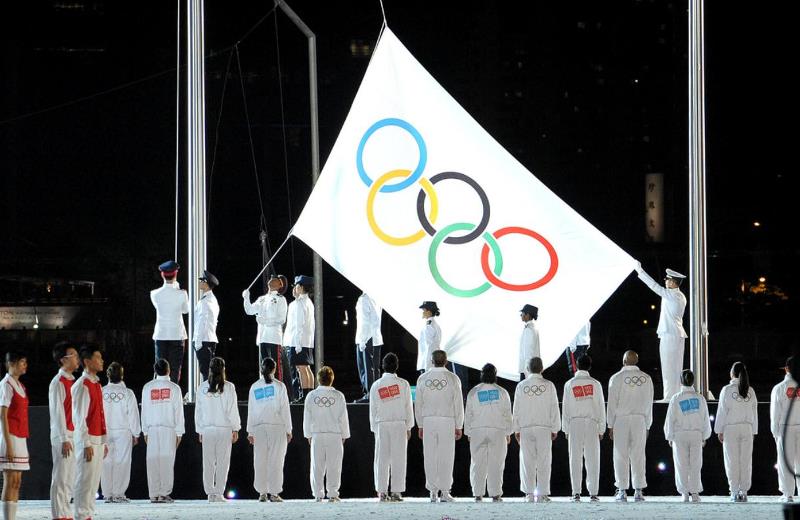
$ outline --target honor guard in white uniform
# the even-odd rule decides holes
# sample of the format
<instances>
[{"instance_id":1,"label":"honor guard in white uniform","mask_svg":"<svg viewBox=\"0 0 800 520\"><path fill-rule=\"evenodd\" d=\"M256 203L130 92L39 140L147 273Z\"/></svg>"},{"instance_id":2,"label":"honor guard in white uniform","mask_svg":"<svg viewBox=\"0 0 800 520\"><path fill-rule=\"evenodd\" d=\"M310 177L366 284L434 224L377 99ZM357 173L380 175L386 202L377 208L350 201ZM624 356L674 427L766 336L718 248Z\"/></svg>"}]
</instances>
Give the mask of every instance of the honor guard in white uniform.
<instances>
[{"instance_id":1,"label":"honor guard in white uniform","mask_svg":"<svg viewBox=\"0 0 800 520\"><path fill-rule=\"evenodd\" d=\"M786 362L785 370L786 374L782 382L774 386L771 393L770 408L770 428L777 447L778 483L784 502L793 502L796 490L800 488L800 479L795 478L794 469L800 467L800 405L797 401L798 394L797 390L798 384L793 378L789 370L794 362L794 357L789 357ZM787 413L791 404L791 414ZM790 466L787 466L787 459ZM795 400L794 405L791 400Z\"/></svg>"},{"instance_id":2,"label":"honor guard in white uniform","mask_svg":"<svg viewBox=\"0 0 800 520\"><path fill-rule=\"evenodd\" d=\"M313 288L314 278L303 275L297 275L294 281L293 292L294 300L289 304L286 325L283 338L283 344L287 351L290 366L293 371L292 386L295 397L293 403L303 403L303 394L311 390L314 386L314 378L311 368L314 363L314 346L315 322L314 305L309 296Z\"/></svg>"},{"instance_id":3,"label":"honor guard in white uniform","mask_svg":"<svg viewBox=\"0 0 800 520\"><path fill-rule=\"evenodd\" d=\"M561 427L561 420L557 392L553 383L542 376L543 366L541 358L535 357L528 362L528 371L532 374L516 385L512 417L512 427L520 447L520 488L527 502L537 501L541 503L550 502L550 482L552 455L552 443Z\"/></svg>"},{"instance_id":4,"label":"honor guard in white uniform","mask_svg":"<svg viewBox=\"0 0 800 520\"><path fill-rule=\"evenodd\" d=\"M680 383L680 376L683 365L686 333L682 324L682 320L686 305L686 298L679 288L686 276L670 269L666 269L665 286L661 286L642 269L640 264L637 264L636 270L640 279L655 293L661 297L660 315L657 332L660 342L659 348L663 383L663 402L667 402L679 391Z\"/></svg>"},{"instance_id":5,"label":"honor guard in white uniform","mask_svg":"<svg viewBox=\"0 0 800 520\"><path fill-rule=\"evenodd\" d=\"M638 354L633 351L626 351L623 358L623 368L611 377L608 389L607 422L610 436L613 441L613 455L616 492L615 501L627 501L627 491L632 480L635 502L644 501L642 490L647 486L646 480L645 447L649 430L652 424L652 413L654 389L651 377L638 368Z\"/></svg>"},{"instance_id":6,"label":"honor guard in white uniform","mask_svg":"<svg viewBox=\"0 0 800 520\"><path fill-rule=\"evenodd\" d=\"M453 502L453 498L450 493L453 481L453 471L455 451L455 441L460 439L463 433L464 409L460 379L446 368L447 356L443 350L434 350L430 356L433 367L418 378L416 388L415 414L419 436L423 442L424 467L426 480L426 487L430 492L431 501Z\"/></svg>"},{"instance_id":7,"label":"honor guard in white uniform","mask_svg":"<svg viewBox=\"0 0 800 520\"><path fill-rule=\"evenodd\" d=\"M586 486L590 496L590 501L598 501L599 482L600 442L605 432L606 420L604 394L600 383L589 375L592 361L589 355L585 355L577 360L578 370L573 378L565 384L563 397L562 428L567 437L569 450L571 484L572 488L572 500L576 502L580 501L584 461L586 472Z\"/></svg>"},{"instance_id":8,"label":"honor guard in white uniform","mask_svg":"<svg viewBox=\"0 0 800 520\"><path fill-rule=\"evenodd\" d=\"M195 425L199 441L202 445L203 467L203 486L209 502L226 502L224 495L230 464L232 445L237 442L241 424L236 391L234 384L226 380L224 359L215 356L209 364L209 379L201 384L197 396L195 411Z\"/></svg>"},{"instance_id":9,"label":"honor guard in white uniform","mask_svg":"<svg viewBox=\"0 0 800 520\"><path fill-rule=\"evenodd\" d=\"M180 379L184 351L187 335L182 315L189 313L190 309L187 291L181 290L176 278L180 266L174 261L167 261L158 266L164 283L160 288L151 291L150 296L151 302L156 311L156 324L154 329L153 338L155 345L155 360L166 358L172 368L171 373L171 380L177 384Z\"/></svg>"},{"instance_id":10,"label":"honor guard in white uniform","mask_svg":"<svg viewBox=\"0 0 800 520\"><path fill-rule=\"evenodd\" d=\"M174 466L176 450L185 431L183 403L180 386L170 381L170 366L168 360L160 359L154 364L155 379L145 384L142 391L141 423L147 450L146 454L148 487L150 500L154 503L170 503L174 500L170 497L174 480Z\"/></svg>"},{"instance_id":11,"label":"honor guard in white uniform","mask_svg":"<svg viewBox=\"0 0 800 520\"><path fill-rule=\"evenodd\" d=\"M407 446L414 423L414 416L409 382L396 375L399 364L398 357L393 353L388 353L382 360L383 374L370 388L369 404L370 408L370 429L374 434L375 440L374 463L374 478L375 486L380 502L401 501L406 487ZM392 491L389 495L389 484L390 474Z\"/></svg>"},{"instance_id":12,"label":"honor guard in white uniform","mask_svg":"<svg viewBox=\"0 0 800 520\"><path fill-rule=\"evenodd\" d=\"M731 369L731 382L721 390L714 426L714 430L723 446L724 463L732 502L746 502L749 489L751 485L753 441L758 431L758 422L757 399L754 389L749 385L749 376L746 366L740 362L735 362Z\"/></svg>"},{"instance_id":13,"label":"honor guard in white uniform","mask_svg":"<svg viewBox=\"0 0 800 520\"><path fill-rule=\"evenodd\" d=\"M381 321L382 309L367 293L363 293L357 300L355 308L356 314L356 333L355 338L357 367L363 392L363 396L354 403L363 403L368 402L370 395L370 390L374 381L378 379L380 372L379 366L383 341L381 330Z\"/></svg>"},{"instance_id":14,"label":"honor guard in white uniform","mask_svg":"<svg viewBox=\"0 0 800 520\"><path fill-rule=\"evenodd\" d=\"M339 489L340 485L344 443L350 436L349 420L344 395L332 387L334 376L333 369L325 365L317 372L320 386L308 393L305 400L303 426L304 437L309 440L311 455L310 482L313 495L317 502L321 502L327 494L329 502L339 502Z\"/></svg>"},{"instance_id":15,"label":"honor guard in white uniform","mask_svg":"<svg viewBox=\"0 0 800 520\"><path fill-rule=\"evenodd\" d=\"M248 409L247 424L248 440L254 448L254 487L259 493L259 501L282 502L280 495L283 489L284 463L288 444L292 437L292 426L287 389L281 381L275 378L276 364L280 361L266 356L261 362L261 378L250 386L248 398Z\"/></svg>"},{"instance_id":16,"label":"honor guard in white uniform","mask_svg":"<svg viewBox=\"0 0 800 520\"><path fill-rule=\"evenodd\" d=\"M194 313L194 321L193 344L203 381L208 380L209 362L215 355L218 339L216 331L220 309L217 299L213 291L219 284L219 279L207 270L199 280L200 298L195 306Z\"/></svg>"},{"instance_id":17,"label":"honor guard in white uniform","mask_svg":"<svg viewBox=\"0 0 800 520\"><path fill-rule=\"evenodd\" d=\"M664 426L665 438L672 448L675 470L675 479L678 492L682 494L684 502L700 502L699 493L703 491L701 478L702 458L702 450L711 434L711 428L706 400L693 388L694 376L692 370L684 370L681 374L681 391L671 398L668 408Z\"/></svg>"},{"instance_id":18,"label":"honor guard in white uniform","mask_svg":"<svg viewBox=\"0 0 800 520\"><path fill-rule=\"evenodd\" d=\"M538 308L529 304L525 304L520 312L523 326L520 338L519 361L519 368L518 370L521 375L520 381L531 375L528 369L529 361L535 357L540 357L539 333L536 327L536 321L538 318Z\"/></svg>"},{"instance_id":19,"label":"honor guard in white uniform","mask_svg":"<svg viewBox=\"0 0 800 520\"><path fill-rule=\"evenodd\" d=\"M430 301L424 301L420 307L423 310L422 315L424 322L423 327L420 333L418 343L418 351L416 367L417 371L423 372L431 368L431 354L435 351L440 349L441 345L441 329L434 317L441 315L436 302Z\"/></svg>"},{"instance_id":20,"label":"honor guard in white uniform","mask_svg":"<svg viewBox=\"0 0 800 520\"><path fill-rule=\"evenodd\" d=\"M481 383L472 388L467 396L465 410L464 433L469 441L471 458L470 471L470 482L475 500L481 502L487 490L494 502L502 502L503 475L508 446L512 429L512 415L511 402L508 392L497 384L497 371L493 364L485 364L481 372Z\"/></svg>"},{"instance_id":21,"label":"honor guard in white uniform","mask_svg":"<svg viewBox=\"0 0 800 520\"><path fill-rule=\"evenodd\" d=\"M74 428L72 417L72 409L71 389L75 379L73 374L78 368L80 363L77 350L72 343L62 342L53 347L53 358L59 366L59 371L51 381L49 386L48 397L49 406L51 451L53 463L50 491L51 515L53 519L63 519L72 517L70 503L73 496L73 489L75 478L75 454L73 442Z\"/></svg>"},{"instance_id":22,"label":"honor guard in white uniform","mask_svg":"<svg viewBox=\"0 0 800 520\"><path fill-rule=\"evenodd\" d=\"M255 302L250 303L250 292L247 288L242 294L243 298L244 310L247 315L256 315L257 327L256 344L259 349L259 372L262 366L263 359L270 356L276 363L276 378L290 385L291 380L284 379L284 375L282 359L282 346L283 326L286 322L288 306L284 294L288 287L288 282L285 276L281 275L271 276L267 284L268 288L268 293L257 298Z\"/></svg>"},{"instance_id":23,"label":"honor guard in white uniform","mask_svg":"<svg viewBox=\"0 0 800 520\"><path fill-rule=\"evenodd\" d=\"M591 327L591 322L587 322L570 342L565 350L565 354L567 362L568 369L571 375L574 375L577 370L577 364L576 360L583 355L587 354L591 343L590 335Z\"/></svg>"},{"instance_id":24,"label":"honor guard in white uniform","mask_svg":"<svg viewBox=\"0 0 800 520\"><path fill-rule=\"evenodd\" d=\"M132 390L127 388L123 380L124 376L123 366L116 362L112 362L107 369L109 383L103 387L103 400L104 414L106 419L108 446L108 454L103 462L101 478L101 488L107 502L116 503L128 503L129 499L124 495L129 485L132 455L132 447L137 444L141 431L139 410L136 397Z\"/></svg>"}]
</instances>

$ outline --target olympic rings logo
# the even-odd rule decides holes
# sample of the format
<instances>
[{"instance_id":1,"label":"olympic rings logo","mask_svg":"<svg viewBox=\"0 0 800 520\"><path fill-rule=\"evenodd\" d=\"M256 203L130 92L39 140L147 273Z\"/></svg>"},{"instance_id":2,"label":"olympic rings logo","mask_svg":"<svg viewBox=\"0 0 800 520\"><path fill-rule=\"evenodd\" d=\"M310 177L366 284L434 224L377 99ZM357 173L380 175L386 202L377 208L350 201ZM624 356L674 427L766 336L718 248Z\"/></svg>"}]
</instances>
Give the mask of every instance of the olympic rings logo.
<instances>
[{"instance_id":1,"label":"olympic rings logo","mask_svg":"<svg viewBox=\"0 0 800 520\"><path fill-rule=\"evenodd\" d=\"M529 386L527 385L523 387L523 391L526 395L531 396L540 396L546 392L546 385L533 385Z\"/></svg>"},{"instance_id":2,"label":"olympic rings logo","mask_svg":"<svg viewBox=\"0 0 800 520\"><path fill-rule=\"evenodd\" d=\"M207 396L213 398L219 398L223 395L222 394L221 392L210 392L208 387L206 387L202 389L202 393Z\"/></svg>"},{"instance_id":3,"label":"olympic rings logo","mask_svg":"<svg viewBox=\"0 0 800 520\"><path fill-rule=\"evenodd\" d=\"M317 406L324 407L328 408L334 405L336 401L336 399L332 397L315 397L314 402Z\"/></svg>"},{"instance_id":4,"label":"olympic rings logo","mask_svg":"<svg viewBox=\"0 0 800 520\"><path fill-rule=\"evenodd\" d=\"M107 402L115 403L123 401L125 398L125 394L123 393L108 392L103 394L103 399Z\"/></svg>"},{"instance_id":5,"label":"olympic rings logo","mask_svg":"<svg viewBox=\"0 0 800 520\"><path fill-rule=\"evenodd\" d=\"M446 379L430 379L425 381L426 388L437 391L442 390L446 387L448 383Z\"/></svg>"},{"instance_id":6,"label":"olympic rings logo","mask_svg":"<svg viewBox=\"0 0 800 520\"><path fill-rule=\"evenodd\" d=\"M733 399L738 402L749 402L751 399L751 394L749 391L747 397L742 397L737 391L733 391L732 396Z\"/></svg>"},{"instance_id":7,"label":"olympic rings logo","mask_svg":"<svg viewBox=\"0 0 800 520\"><path fill-rule=\"evenodd\" d=\"M647 376L632 376L628 377L625 377L624 382L626 385L633 386L641 386L647 383Z\"/></svg>"},{"instance_id":8,"label":"olympic rings logo","mask_svg":"<svg viewBox=\"0 0 800 520\"><path fill-rule=\"evenodd\" d=\"M518 226L503 227L492 233L486 231L491 214L489 200L483 188L473 179L463 173L451 171L437 173L428 179L422 176L427 162L428 153L424 139L415 127L406 121L398 118L387 118L376 122L365 132L359 143L356 155L356 165L359 177L369 189L366 205L367 221L373 233L381 240L390 245L407 246L429 236L433 237L428 254L429 269L436 283L446 292L457 297L476 297L494 286L510 291L529 291L542 287L552 280L558 269L558 256L554 247L545 237L530 229ZM398 169L385 173L373 181L367 173L363 163L363 154L367 141L377 130L391 126L401 128L410 134L416 142L419 152L419 161L414 170ZM546 249L550 264L546 273L540 278L529 283L513 284L499 279L503 269L503 256L497 240L509 234L518 234L532 238ZM486 282L473 288L464 289L454 286L443 277L437 262L437 252L442 242L456 245L470 242L480 237L486 242L481 250L480 263ZM378 224L374 212L375 199L378 193L394 193L408 188L417 182L420 186L415 209L422 229L406 236L392 236L383 231ZM434 226L438 217L439 202L434 185L445 180L456 180L466 184L475 191L481 202L483 213L478 225L464 222L453 223L437 230ZM430 199L429 215L425 214L425 199ZM490 268L489 258L490 250L494 259L494 269ZM457 232L464 232L460 235L449 236ZM401 179L393 184L388 183L396 179Z\"/></svg>"}]
</instances>

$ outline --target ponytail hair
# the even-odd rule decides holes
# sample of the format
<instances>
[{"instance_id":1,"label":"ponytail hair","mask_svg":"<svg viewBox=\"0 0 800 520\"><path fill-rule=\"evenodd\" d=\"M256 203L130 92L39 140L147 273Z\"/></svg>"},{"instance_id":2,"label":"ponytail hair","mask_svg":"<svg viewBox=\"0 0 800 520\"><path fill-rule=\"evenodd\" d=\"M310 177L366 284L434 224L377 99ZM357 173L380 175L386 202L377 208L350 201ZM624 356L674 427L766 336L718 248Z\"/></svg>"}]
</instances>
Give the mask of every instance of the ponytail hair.
<instances>
[{"instance_id":1,"label":"ponytail hair","mask_svg":"<svg viewBox=\"0 0 800 520\"><path fill-rule=\"evenodd\" d=\"M209 375L208 380L209 386L208 393L223 393L225 381L225 376L224 372L225 368L225 363L222 357L215 357L210 360L209 367Z\"/></svg>"},{"instance_id":2,"label":"ponytail hair","mask_svg":"<svg viewBox=\"0 0 800 520\"><path fill-rule=\"evenodd\" d=\"M273 381L272 374L276 367L276 362L270 357L265 357L261 363L261 373L264 380L266 384L271 384Z\"/></svg>"},{"instance_id":3,"label":"ponytail hair","mask_svg":"<svg viewBox=\"0 0 800 520\"><path fill-rule=\"evenodd\" d=\"M741 362L735 362L732 367L732 372L734 376L739 379L738 390L739 395L743 398L747 398L748 397L750 385L748 372L746 366Z\"/></svg>"}]
</instances>

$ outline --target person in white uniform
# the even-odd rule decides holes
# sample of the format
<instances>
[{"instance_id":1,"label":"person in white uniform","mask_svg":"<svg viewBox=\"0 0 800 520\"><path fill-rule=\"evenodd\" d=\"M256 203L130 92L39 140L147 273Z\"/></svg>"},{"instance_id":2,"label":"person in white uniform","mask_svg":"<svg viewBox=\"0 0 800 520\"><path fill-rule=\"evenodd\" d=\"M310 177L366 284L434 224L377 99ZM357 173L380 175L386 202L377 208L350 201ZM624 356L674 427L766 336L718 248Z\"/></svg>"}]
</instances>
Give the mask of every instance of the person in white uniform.
<instances>
[{"instance_id":1,"label":"person in white uniform","mask_svg":"<svg viewBox=\"0 0 800 520\"><path fill-rule=\"evenodd\" d=\"M700 502L699 493L703 490L701 478L702 460L702 450L711 434L711 428L706 400L693 388L694 376L692 370L684 370L681 374L681 390L670 399L664 426L665 438L672 448L675 470L675 478L677 490L683 497L683 502Z\"/></svg>"},{"instance_id":2,"label":"person in white uniform","mask_svg":"<svg viewBox=\"0 0 800 520\"><path fill-rule=\"evenodd\" d=\"M600 441L604 435L606 424L605 402L601 384L589 374L592 364L591 356L585 355L577 360L578 372L565 384L563 396L562 429L567 437L568 442L572 496L574 502L580 502L582 486L583 467L585 461L586 479L586 486L592 502L598 501L600 452Z\"/></svg>"},{"instance_id":3,"label":"person in white uniform","mask_svg":"<svg viewBox=\"0 0 800 520\"><path fill-rule=\"evenodd\" d=\"M151 302L156 311L156 323L154 328L153 337L155 348L155 360L162 359L167 359L171 367L171 380L179 384L187 335L182 315L189 313L190 309L187 291L181 290L177 280L177 276L179 269L177 262L171 260L161 264L159 268L164 284L159 288L151 291L150 296Z\"/></svg>"},{"instance_id":4,"label":"person in white uniform","mask_svg":"<svg viewBox=\"0 0 800 520\"><path fill-rule=\"evenodd\" d=\"M583 355L587 354L591 344L590 334L591 328L591 322L587 322L570 342L565 350L567 365L570 375L574 376L575 373L578 369L576 360Z\"/></svg>"},{"instance_id":5,"label":"person in white uniform","mask_svg":"<svg viewBox=\"0 0 800 520\"><path fill-rule=\"evenodd\" d=\"M106 371L109 382L103 389L103 404L108 434L108 454L103 463L101 478L101 487L107 503L127 503L131 501L124 495L129 485L132 455L132 447L137 445L141 431L139 410L136 397L133 391L125 386L124 380L124 369L118 362L112 362Z\"/></svg>"},{"instance_id":6,"label":"person in white uniform","mask_svg":"<svg viewBox=\"0 0 800 520\"><path fill-rule=\"evenodd\" d=\"M75 380L73 373L79 368L79 359L77 348L70 342L59 342L53 349L53 359L59 366L59 371L50 382L48 393L51 451L53 464L50 489L51 515L53 519L70 518L74 484L76 459L73 447L74 427L72 419L72 411L71 388Z\"/></svg>"},{"instance_id":7,"label":"person in white uniform","mask_svg":"<svg viewBox=\"0 0 800 520\"><path fill-rule=\"evenodd\" d=\"M288 444L292 438L292 426L287 389L281 381L275 378L276 366L279 361L269 357L264 357L261 362L261 378L251 385L248 396L247 437L254 450L254 487L259 493L259 502L282 502L280 495L283 489L284 471L284 463Z\"/></svg>"},{"instance_id":8,"label":"person in white uniform","mask_svg":"<svg viewBox=\"0 0 800 520\"><path fill-rule=\"evenodd\" d=\"M535 323L538 318L538 308L529 304L525 304L520 312L523 326L520 338L519 359L519 365L520 381L531 375L529 371L529 363L532 358L540 356L539 333Z\"/></svg>"},{"instance_id":9,"label":"person in white uniform","mask_svg":"<svg viewBox=\"0 0 800 520\"><path fill-rule=\"evenodd\" d=\"M423 442L424 468L427 488L430 493L430 502L450 502L454 500L450 493L453 481L453 471L455 451L455 442L461 438L463 433L464 409L460 379L446 368L447 356L443 350L434 350L430 356L433 367L418 378L416 387L415 414L419 437Z\"/></svg>"},{"instance_id":10,"label":"person in white uniform","mask_svg":"<svg viewBox=\"0 0 800 520\"><path fill-rule=\"evenodd\" d=\"M146 455L148 490L151 503L170 503L174 501L170 495L173 489L175 453L185 431L184 409L180 386L170 381L170 366L168 360L160 359L154 364L155 378L144 385L142 392L141 423L147 450Z\"/></svg>"},{"instance_id":11,"label":"person in white uniform","mask_svg":"<svg viewBox=\"0 0 800 520\"><path fill-rule=\"evenodd\" d=\"M371 385L369 398L370 416L370 429L374 434L375 439L374 460L373 464L375 488L380 502L394 501L398 502L403 500L402 495L406 488L407 446L414 423L414 416L409 382L397 376L400 359L393 353L388 353L382 360L383 375ZM389 486L390 474L392 493L389 495Z\"/></svg>"},{"instance_id":12,"label":"person in white uniform","mask_svg":"<svg viewBox=\"0 0 800 520\"><path fill-rule=\"evenodd\" d=\"M379 378L380 370L379 366L383 341L381 330L381 321L382 309L365 291L357 300L355 308L356 314L356 333L355 337L356 349L356 362L363 393L362 397L353 402L358 403L365 403L369 401L371 388L374 382Z\"/></svg>"},{"instance_id":13,"label":"person in white uniform","mask_svg":"<svg viewBox=\"0 0 800 520\"><path fill-rule=\"evenodd\" d=\"M503 475L508 446L512 429L512 410L510 397L507 391L497 384L497 371L495 365L487 364L481 369L480 383L471 389L467 395L465 411L464 432L469 442L471 459L470 470L470 481L475 501L481 502L487 491L493 502L502 502Z\"/></svg>"},{"instance_id":14,"label":"person in white uniform","mask_svg":"<svg viewBox=\"0 0 800 520\"><path fill-rule=\"evenodd\" d=\"M313 288L314 278L304 275L297 275L294 281L293 292L294 300L288 305L287 320L282 343L287 351L290 366L293 372L292 387L296 398L291 402L299 404L303 402L303 396L314 387L314 376L311 368L314 364L314 346L315 322L314 305L309 295Z\"/></svg>"},{"instance_id":15,"label":"person in white uniform","mask_svg":"<svg viewBox=\"0 0 800 520\"><path fill-rule=\"evenodd\" d=\"M440 349L442 337L441 334L441 329L435 318L440 315L440 311L436 302L432 301L424 301L420 307L422 310L423 327L419 335L416 369L421 373L431 368L431 356L433 352Z\"/></svg>"},{"instance_id":16,"label":"person in white uniform","mask_svg":"<svg viewBox=\"0 0 800 520\"><path fill-rule=\"evenodd\" d=\"M520 488L527 502L549 503L552 454L552 443L561 427L561 417L556 389L553 383L542 376L543 362L539 356L529 359L528 371L532 374L516 385L512 416L512 427L517 441L520 446Z\"/></svg>"},{"instance_id":17,"label":"person in white uniform","mask_svg":"<svg viewBox=\"0 0 800 520\"><path fill-rule=\"evenodd\" d=\"M686 305L686 298L679 288L685 276L671 269L666 269L665 286L661 286L642 269L639 263L636 268L639 279L661 298L660 315L657 329L663 384L663 402L668 402L672 396L679 392L680 386L680 376L683 365L686 333L682 324L682 320Z\"/></svg>"},{"instance_id":18,"label":"person in white uniform","mask_svg":"<svg viewBox=\"0 0 800 520\"><path fill-rule=\"evenodd\" d=\"M15 520L17 511L22 477L22 472L30 470L27 440L29 435L28 412L28 398L26 390L19 378L27 372L27 357L19 352L11 351L6 353L5 360L6 375L0 382L0 469L3 475L2 504L4 520Z\"/></svg>"},{"instance_id":19,"label":"person in white uniform","mask_svg":"<svg viewBox=\"0 0 800 520\"><path fill-rule=\"evenodd\" d=\"M194 319L193 346L203 381L208 380L209 366L210 360L215 356L218 339L216 331L220 310L218 301L212 290L219 286L219 281L215 275L205 270L203 276L199 278L200 297L195 306L194 313Z\"/></svg>"},{"instance_id":20,"label":"person in white uniform","mask_svg":"<svg viewBox=\"0 0 800 520\"><path fill-rule=\"evenodd\" d=\"M634 490L634 500L638 502L644 501L643 490L647 486L646 479L645 446L652 420L652 415L654 388L651 377L637 367L639 360L636 352L630 350L624 353L622 369L611 377L608 389L607 420L609 435L613 442L613 452L615 483L616 488L615 501L627 501L627 490L632 482Z\"/></svg>"},{"instance_id":21,"label":"person in white uniform","mask_svg":"<svg viewBox=\"0 0 800 520\"><path fill-rule=\"evenodd\" d=\"M339 493L344 447L344 443L350 436L349 420L344 395L332 387L335 372L329 367L324 365L317 373L320 386L308 393L305 400L303 426L304 437L309 441L311 454L310 483L315 501L320 502L327 496L330 502L340 502Z\"/></svg>"},{"instance_id":22,"label":"person in white uniform","mask_svg":"<svg viewBox=\"0 0 800 520\"><path fill-rule=\"evenodd\" d=\"M288 287L288 281L284 275L273 275L267 283L268 293L257 298L252 304L250 300L250 292L247 288L242 294L243 298L244 310L247 315L255 315L257 323L256 345L258 346L259 371L261 370L263 359L270 356L276 363L276 378L286 384L291 384L290 380L284 379L282 348L283 325L286 323L288 306L284 294Z\"/></svg>"},{"instance_id":23,"label":"person in white uniform","mask_svg":"<svg viewBox=\"0 0 800 520\"><path fill-rule=\"evenodd\" d=\"M747 502L747 496L752 480L752 458L754 437L758 431L758 422L757 399L754 389L749 385L749 376L746 366L741 362L735 362L730 371L731 382L721 390L714 426L714 430L723 446L724 464L728 479L732 502Z\"/></svg>"},{"instance_id":24,"label":"person in white uniform","mask_svg":"<svg viewBox=\"0 0 800 520\"><path fill-rule=\"evenodd\" d=\"M798 384L792 376L789 368L795 363L793 356L786 360L784 380L772 388L770 403L770 428L777 447L778 483L784 502L793 502L800 484L794 473L794 468L800 467L800 405L797 401L797 390Z\"/></svg>"}]
</instances>

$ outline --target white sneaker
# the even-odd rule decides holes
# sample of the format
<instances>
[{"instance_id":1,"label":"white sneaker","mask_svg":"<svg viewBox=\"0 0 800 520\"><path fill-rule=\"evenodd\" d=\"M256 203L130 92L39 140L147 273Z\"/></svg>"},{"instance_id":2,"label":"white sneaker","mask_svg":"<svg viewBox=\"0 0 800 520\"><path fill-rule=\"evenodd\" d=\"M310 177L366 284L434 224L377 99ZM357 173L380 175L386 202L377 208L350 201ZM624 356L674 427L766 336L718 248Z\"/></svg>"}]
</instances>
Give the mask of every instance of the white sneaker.
<instances>
[{"instance_id":1,"label":"white sneaker","mask_svg":"<svg viewBox=\"0 0 800 520\"><path fill-rule=\"evenodd\" d=\"M543 495L538 497L538 502L541 503L550 503L551 501L550 497L546 495Z\"/></svg>"},{"instance_id":2,"label":"white sneaker","mask_svg":"<svg viewBox=\"0 0 800 520\"><path fill-rule=\"evenodd\" d=\"M579 494L574 494L571 499L572 502L580 502L581 498L581 495Z\"/></svg>"},{"instance_id":3,"label":"white sneaker","mask_svg":"<svg viewBox=\"0 0 800 520\"><path fill-rule=\"evenodd\" d=\"M684 503L688 503L690 501L690 497L689 493L683 493L683 501Z\"/></svg>"},{"instance_id":4,"label":"white sneaker","mask_svg":"<svg viewBox=\"0 0 800 520\"><path fill-rule=\"evenodd\" d=\"M620 502L627 502L627 495L626 490L621 489L617 489L617 490L614 496L615 501Z\"/></svg>"},{"instance_id":5,"label":"white sneaker","mask_svg":"<svg viewBox=\"0 0 800 520\"><path fill-rule=\"evenodd\" d=\"M748 502L748 497L746 492L742 491L740 491L739 494L739 501L742 502Z\"/></svg>"},{"instance_id":6,"label":"white sneaker","mask_svg":"<svg viewBox=\"0 0 800 520\"><path fill-rule=\"evenodd\" d=\"M499 495L497 496L492 497L492 501L495 502L503 502L503 500L501 496Z\"/></svg>"},{"instance_id":7,"label":"white sneaker","mask_svg":"<svg viewBox=\"0 0 800 520\"><path fill-rule=\"evenodd\" d=\"M730 502L738 502L739 500L739 496L737 492L732 492L730 496Z\"/></svg>"},{"instance_id":8,"label":"white sneaker","mask_svg":"<svg viewBox=\"0 0 800 520\"><path fill-rule=\"evenodd\" d=\"M781 500L785 503L793 503L793 497L790 495L783 495Z\"/></svg>"},{"instance_id":9,"label":"white sneaker","mask_svg":"<svg viewBox=\"0 0 800 520\"><path fill-rule=\"evenodd\" d=\"M636 489L634 493L634 501L636 502L640 502L645 501L642 490L640 489Z\"/></svg>"},{"instance_id":10,"label":"white sneaker","mask_svg":"<svg viewBox=\"0 0 800 520\"><path fill-rule=\"evenodd\" d=\"M692 493L691 495L691 499L692 503L699 503L700 501L699 493Z\"/></svg>"},{"instance_id":11,"label":"white sneaker","mask_svg":"<svg viewBox=\"0 0 800 520\"><path fill-rule=\"evenodd\" d=\"M438 491L431 491L430 494L430 502L434 503L438 501Z\"/></svg>"},{"instance_id":12,"label":"white sneaker","mask_svg":"<svg viewBox=\"0 0 800 520\"><path fill-rule=\"evenodd\" d=\"M474 497L474 501L477 502L482 502L483 498L484 497L479 496L475 496L477 497Z\"/></svg>"},{"instance_id":13,"label":"white sneaker","mask_svg":"<svg viewBox=\"0 0 800 520\"><path fill-rule=\"evenodd\" d=\"M532 494L526 494L524 499L525 501L526 502L531 503L535 502L535 498L537 498Z\"/></svg>"},{"instance_id":14,"label":"white sneaker","mask_svg":"<svg viewBox=\"0 0 800 520\"><path fill-rule=\"evenodd\" d=\"M454 502L454 498L451 495L449 491L442 491L440 501L443 502Z\"/></svg>"}]
</instances>

